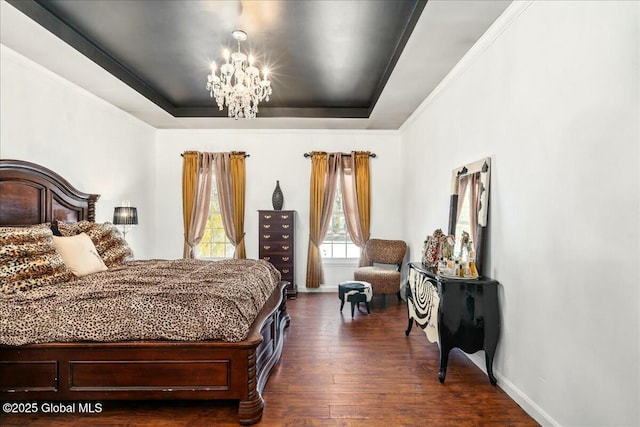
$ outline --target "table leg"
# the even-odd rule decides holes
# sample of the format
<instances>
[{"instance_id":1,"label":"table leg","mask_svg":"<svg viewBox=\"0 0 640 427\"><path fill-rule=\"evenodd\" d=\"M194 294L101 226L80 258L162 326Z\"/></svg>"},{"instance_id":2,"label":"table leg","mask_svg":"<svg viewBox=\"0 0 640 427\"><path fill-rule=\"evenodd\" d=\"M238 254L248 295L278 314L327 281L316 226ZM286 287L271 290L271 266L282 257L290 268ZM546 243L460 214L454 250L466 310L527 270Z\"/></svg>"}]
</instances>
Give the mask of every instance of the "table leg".
<instances>
[{"instance_id":1,"label":"table leg","mask_svg":"<svg viewBox=\"0 0 640 427\"><path fill-rule=\"evenodd\" d=\"M497 383L497 381L493 373L493 369L492 367L494 356L494 351L485 351L485 357L487 373L490 381L490 384L495 386Z\"/></svg>"},{"instance_id":2,"label":"table leg","mask_svg":"<svg viewBox=\"0 0 640 427\"><path fill-rule=\"evenodd\" d=\"M410 332L411 332L412 328L414 322L412 317L408 316L408 325L406 330L405 333L406 336L409 336Z\"/></svg>"},{"instance_id":3,"label":"table leg","mask_svg":"<svg viewBox=\"0 0 640 427\"><path fill-rule=\"evenodd\" d=\"M407 310L408 324L405 333L406 336L410 336L409 335L412 329L413 323L414 323L410 313L409 305L413 303L410 292L410 288L408 288L407 301Z\"/></svg>"},{"instance_id":4,"label":"table leg","mask_svg":"<svg viewBox=\"0 0 640 427\"><path fill-rule=\"evenodd\" d=\"M444 383L446 375L448 360L449 353L451 349L449 347L443 346L441 343L440 350L440 364L439 379L440 383Z\"/></svg>"}]
</instances>

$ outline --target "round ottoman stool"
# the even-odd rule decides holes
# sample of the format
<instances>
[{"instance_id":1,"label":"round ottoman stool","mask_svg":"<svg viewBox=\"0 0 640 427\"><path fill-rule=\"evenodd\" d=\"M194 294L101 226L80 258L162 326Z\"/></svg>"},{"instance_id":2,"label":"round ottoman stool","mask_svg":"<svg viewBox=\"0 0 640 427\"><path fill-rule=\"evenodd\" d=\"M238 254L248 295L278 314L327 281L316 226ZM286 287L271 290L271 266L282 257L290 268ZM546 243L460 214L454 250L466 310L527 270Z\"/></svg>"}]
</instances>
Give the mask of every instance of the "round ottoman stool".
<instances>
[{"instance_id":1,"label":"round ottoman stool","mask_svg":"<svg viewBox=\"0 0 640 427\"><path fill-rule=\"evenodd\" d=\"M354 317L354 310L356 305L363 301L366 305L367 313L370 314L369 302L371 301L373 294L370 283L363 281L347 281L339 284L339 297L341 301L340 310L341 312L344 306L345 300L351 303L351 316Z\"/></svg>"}]
</instances>

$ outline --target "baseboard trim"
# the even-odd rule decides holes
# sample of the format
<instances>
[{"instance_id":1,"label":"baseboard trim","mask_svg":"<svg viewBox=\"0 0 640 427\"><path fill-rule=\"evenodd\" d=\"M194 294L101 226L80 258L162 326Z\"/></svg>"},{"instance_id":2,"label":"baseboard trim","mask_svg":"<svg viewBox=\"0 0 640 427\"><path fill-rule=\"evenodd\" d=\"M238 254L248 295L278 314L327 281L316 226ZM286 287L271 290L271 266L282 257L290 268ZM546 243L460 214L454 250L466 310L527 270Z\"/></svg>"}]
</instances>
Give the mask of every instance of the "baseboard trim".
<instances>
[{"instance_id":1,"label":"baseboard trim","mask_svg":"<svg viewBox=\"0 0 640 427\"><path fill-rule=\"evenodd\" d=\"M338 291L338 286L336 285L321 285L320 287L316 288L308 288L303 286L299 286L298 288L298 292L301 293L328 293L332 292L337 293Z\"/></svg>"},{"instance_id":2,"label":"baseboard trim","mask_svg":"<svg viewBox=\"0 0 640 427\"><path fill-rule=\"evenodd\" d=\"M494 374L497 379L497 386L507 393L521 408L537 422L544 426L548 426L561 427L561 424L555 420L534 402L516 386L507 379L499 372L494 369ZM486 366L484 352L481 351L473 354L469 354L463 353L479 368L486 373Z\"/></svg>"}]
</instances>

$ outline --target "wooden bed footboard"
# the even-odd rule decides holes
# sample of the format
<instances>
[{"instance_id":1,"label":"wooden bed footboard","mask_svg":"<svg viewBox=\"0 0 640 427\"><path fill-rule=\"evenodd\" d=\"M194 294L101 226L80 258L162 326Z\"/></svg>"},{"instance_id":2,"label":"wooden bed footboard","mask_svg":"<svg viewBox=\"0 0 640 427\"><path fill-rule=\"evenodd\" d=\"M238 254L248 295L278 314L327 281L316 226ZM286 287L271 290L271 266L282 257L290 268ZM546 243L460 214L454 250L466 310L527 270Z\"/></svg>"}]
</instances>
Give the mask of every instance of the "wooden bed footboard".
<instances>
[{"instance_id":1,"label":"wooden bed footboard","mask_svg":"<svg viewBox=\"0 0 640 427\"><path fill-rule=\"evenodd\" d=\"M39 400L71 401L181 399L218 399L239 401L239 422L244 425L254 424L261 419L264 405L262 393L270 373L282 354L284 331L291 320L286 310L285 282L281 282L265 305L252 327L246 340L236 343L213 341L194 342L144 341L112 343L53 343L18 346L0 346L0 398L4 401Z\"/></svg>"}]
</instances>

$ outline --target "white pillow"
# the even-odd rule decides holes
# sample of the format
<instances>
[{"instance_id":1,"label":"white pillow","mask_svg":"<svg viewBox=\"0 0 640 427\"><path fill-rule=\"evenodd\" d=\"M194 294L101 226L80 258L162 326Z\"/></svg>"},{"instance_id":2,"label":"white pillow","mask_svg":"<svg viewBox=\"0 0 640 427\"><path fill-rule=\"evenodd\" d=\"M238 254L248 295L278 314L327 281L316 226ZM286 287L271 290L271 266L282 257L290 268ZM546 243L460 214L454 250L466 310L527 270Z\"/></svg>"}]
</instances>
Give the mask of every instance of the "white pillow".
<instances>
[{"instance_id":1,"label":"white pillow","mask_svg":"<svg viewBox=\"0 0 640 427\"><path fill-rule=\"evenodd\" d=\"M79 277L98 272L107 270L107 267L98 253L90 237L85 233L81 233L70 237L53 237L54 243L65 264L75 275Z\"/></svg>"}]
</instances>

